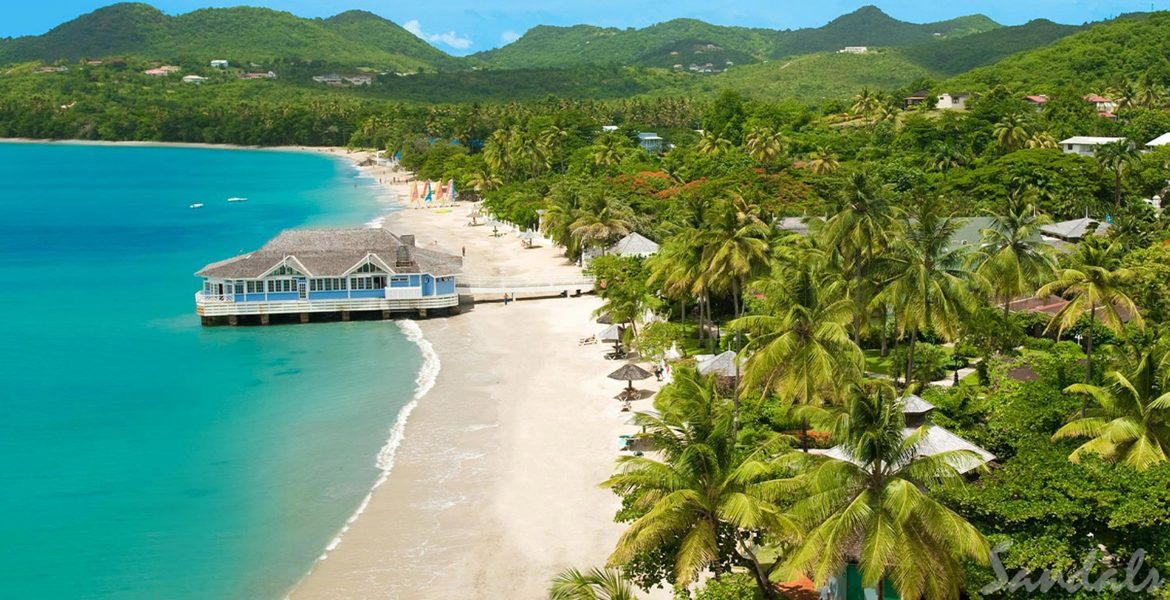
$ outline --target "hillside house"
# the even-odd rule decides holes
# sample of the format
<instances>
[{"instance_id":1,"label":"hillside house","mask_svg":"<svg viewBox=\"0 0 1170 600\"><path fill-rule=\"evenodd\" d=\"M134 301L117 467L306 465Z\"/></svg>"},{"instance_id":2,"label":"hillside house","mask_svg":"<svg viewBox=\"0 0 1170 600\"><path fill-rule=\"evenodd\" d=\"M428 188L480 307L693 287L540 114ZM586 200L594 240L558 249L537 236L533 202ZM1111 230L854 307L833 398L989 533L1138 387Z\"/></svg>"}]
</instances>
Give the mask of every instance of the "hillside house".
<instances>
[{"instance_id":1,"label":"hillside house","mask_svg":"<svg viewBox=\"0 0 1170 600\"><path fill-rule=\"evenodd\" d=\"M1099 116L1107 118L1115 118L1114 112L1118 109L1118 102L1096 94L1089 94L1083 98L1088 103L1093 104Z\"/></svg>"},{"instance_id":2,"label":"hillside house","mask_svg":"<svg viewBox=\"0 0 1170 600\"><path fill-rule=\"evenodd\" d=\"M312 77L313 82L322 83L329 85L339 86L343 84L343 81L340 75L334 74L326 74Z\"/></svg>"},{"instance_id":3,"label":"hillside house","mask_svg":"<svg viewBox=\"0 0 1170 600\"><path fill-rule=\"evenodd\" d=\"M867 46L847 46L842 49L838 51L838 53L859 54L866 54L869 50Z\"/></svg>"},{"instance_id":4,"label":"hillside house","mask_svg":"<svg viewBox=\"0 0 1170 600\"><path fill-rule=\"evenodd\" d=\"M187 75L182 78L183 83L201 84L208 80L206 78L201 76L195 75Z\"/></svg>"},{"instance_id":5,"label":"hillside house","mask_svg":"<svg viewBox=\"0 0 1170 600\"><path fill-rule=\"evenodd\" d=\"M1037 111L1042 110L1049 100L1049 97L1045 95L1030 95L1024 97L1024 100L1034 107Z\"/></svg>"},{"instance_id":6,"label":"hillside house","mask_svg":"<svg viewBox=\"0 0 1170 600\"><path fill-rule=\"evenodd\" d=\"M926 101L929 96L929 92L926 90L921 90L915 92L904 98L904 103L906 108L916 107Z\"/></svg>"},{"instance_id":7,"label":"hillside house","mask_svg":"<svg viewBox=\"0 0 1170 600\"><path fill-rule=\"evenodd\" d=\"M1083 156L1094 156L1097 145L1098 146L1124 140L1126 138L1116 137L1074 136L1060 142L1060 147L1063 153L1070 154L1075 154Z\"/></svg>"},{"instance_id":8,"label":"hillside house","mask_svg":"<svg viewBox=\"0 0 1170 600\"><path fill-rule=\"evenodd\" d=\"M211 60L210 65L212 68L225 69L230 66L228 60L216 59L218 60Z\"/></svg>"},{"instance_id":9,"label":"hillside house","mask_svg":"<svg viewBox=\"0 0 1170 600\"><path fill-rule=\"evenodd\" d=\"M972 98L972 94L964 92L958 92L956 93L943 93L937 96L936 108L943 110L966 110L968 100Z\"/></svg>"},{"instance_id":10,"label":"hillside house","mask_svg":"<svg viewBox=\"0 0 1170 600\"><path fill-rule=\"evenodd\" d=\"M343 80L354 86L368 86L373 84L373 76L361 74L359 75L352 75L343 77Z\"/></svg>"},{"instance_id":11,"label":"hillside house","mask_svg":"<svg viewBox=\"0 0 1170 600\"><path fill-rule=\"evenodd\" d=\"M146 70L144 74L151 76L168 76L175 73L181 72L181 68L173 65L164 65L159 67Z\"/></svg>"},{"instance_id":12,"label":"hillside house","mask_svg":"<svg viewBox=\"0 0 1170 600\"><path fill-rule=\"evenodd\" d=\"M249 80L264 79L274 79L278 76L272 70L267 72L254 72L241 74L239 78Z\"/></svg>"},{"instance_id":13,"label":"hillside house","mask_svg":"<svg viewBox=\"0 0 1170 600\"><path fill-rule=\"evenodd\" d=\"M657 153L663 151L664 142L663 138L652 132L642 132L638 134L638 143L641 148L650 153Z\"/></svg>"}]
</instances>

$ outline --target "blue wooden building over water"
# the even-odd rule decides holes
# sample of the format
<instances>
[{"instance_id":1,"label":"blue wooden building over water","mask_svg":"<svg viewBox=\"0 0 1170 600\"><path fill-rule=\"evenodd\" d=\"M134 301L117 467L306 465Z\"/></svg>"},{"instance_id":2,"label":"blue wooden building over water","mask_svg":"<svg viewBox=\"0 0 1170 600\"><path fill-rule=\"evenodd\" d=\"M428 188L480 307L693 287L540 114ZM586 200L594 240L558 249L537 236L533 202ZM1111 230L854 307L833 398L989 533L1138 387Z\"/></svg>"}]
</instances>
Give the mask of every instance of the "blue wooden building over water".
<instances>
[{"instance_id":1,"label":"blue wooden building over water","mask_svg":"<svg viewBox=\"0 0 1170 600\"><path fill-rule=\"evenodd\" d=\"M456 276L461 273L462 257L432 249L416 247L412 235L397 236L385 229L288 229L256 251L207 265L195 274L203 279L203 289L195 295L196 309L204 325L223 323L235 325L252 320L267 325L273 315L291 315L307 323L313 314L349 320L352 316L386 318L397 312L412 312L425 317L430 310L457 307Z\"/></svg>"}]
</instances>

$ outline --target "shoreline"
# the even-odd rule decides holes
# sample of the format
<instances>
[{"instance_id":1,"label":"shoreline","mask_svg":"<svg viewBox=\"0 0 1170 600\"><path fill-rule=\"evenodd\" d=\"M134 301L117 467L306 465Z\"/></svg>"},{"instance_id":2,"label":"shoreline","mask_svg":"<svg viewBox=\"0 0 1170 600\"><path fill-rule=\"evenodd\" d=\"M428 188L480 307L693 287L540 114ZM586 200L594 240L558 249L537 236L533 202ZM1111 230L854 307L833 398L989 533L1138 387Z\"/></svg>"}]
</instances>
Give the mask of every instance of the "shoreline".
<instances>
[{"instance_id":1,"label":"shoreline","mask_svg":"<svg viewBox=\"0 0 1170 600\"><path fill-rule=\"evenodd\" d=\"M621 504L617 496L597 485L611 474L619 446L618 435L633 431L613 396L621 386L605 377L618 364L603 359L604 346L579 346L576 341L601 329L592 316L601 299L588 296L480 304L458 315L415 322L442 362L432 389L406 414L392 470L387 468L367 498L304 577L287 594L296 598L388 597L397 598L542 597L552 576L566 567L587 568L603 565L624 527L611 520ZM580 273L551 245L524 250L514 233L492 238L487 228L466 226L466 204L444 211L404 208L410 175L385 166L357 166L373 151L315 148L323 153L352 160L362 174L372 178L382 197L396 197L399 208L368 224L415 235L418 243L456 253L467 250L464 272L484 276ZM636 402L635 411L650 408L650 400Z\"/></svg>"}]
</instances>

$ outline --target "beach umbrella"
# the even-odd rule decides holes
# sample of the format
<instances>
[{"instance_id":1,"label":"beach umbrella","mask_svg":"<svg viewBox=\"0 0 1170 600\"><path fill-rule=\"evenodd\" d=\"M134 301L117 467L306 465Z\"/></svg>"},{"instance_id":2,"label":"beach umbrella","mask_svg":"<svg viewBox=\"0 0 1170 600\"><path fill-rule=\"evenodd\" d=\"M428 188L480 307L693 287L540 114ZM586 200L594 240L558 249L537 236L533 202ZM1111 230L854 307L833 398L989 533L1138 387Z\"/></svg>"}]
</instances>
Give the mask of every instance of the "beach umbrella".
<instances>
[{"instance_id":1,"label":"beach umbrella","mask_svg":"<svg viewBox=\"0 0 1170 600\"><path fill-rule=\"evenodd\" d=\"M602 331L597 337L603 342L621 342L623 329L620 324L614 324Z\"/></svg>"},{"instance_id":2,"label":"beach umbrella","mask_svg":"<svg viewBox=\"0 0 1170 600\"><path fill-rule=\"evenodd\" d=\"M599 324L603 324L608 325L612 324L612 318L611 313L607 312L602 314L597 318L596 322Z\"/></svg>"},{"instance_id":3,"label":"beach umbrella","mask_svg":"<svg viewBox=\"0 0 1170 600\"><path fill-rule=\"evenodd\" d=\"M526 246L532 247L534 240L538 239L539 236L534 232L529 230L521 233L519 237Z\"/></svg>"},{"instance_id":4,"label":"beach umbrella","mask_svg":"<svg viewBox=\"0 0 1170 600\"><path fill-rule=\"evenodd\" d=\"M609 378L621 381L624 380L628 383L627 389L634 390L632 381L645 379L651 377L651 373L632 363L627 363L608 375Z\"/></svg>"}]
</instances>

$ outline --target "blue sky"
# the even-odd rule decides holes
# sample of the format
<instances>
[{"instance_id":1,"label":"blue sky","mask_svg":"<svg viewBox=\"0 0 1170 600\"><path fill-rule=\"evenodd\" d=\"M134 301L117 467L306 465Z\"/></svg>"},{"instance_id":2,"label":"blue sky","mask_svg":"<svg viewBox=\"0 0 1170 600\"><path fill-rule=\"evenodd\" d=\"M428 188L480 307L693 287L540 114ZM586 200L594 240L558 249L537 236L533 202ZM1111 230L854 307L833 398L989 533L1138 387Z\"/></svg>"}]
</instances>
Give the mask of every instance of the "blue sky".
<instances>
[{"instance_id":1,"label":"blue sky","mask_svg":"<svg viewBox=\"0 0 1170 600\"><path fill-rule=\"evenodd\" d=\"M848 1L844 0L682 0L639 2L635 0L591 0L568 2L541 0L445 0L419 3L383 0L156 0L150 3L172 15L210 6L261 5L308 17L329 16L353 7L368 10L397 22L448 53L463 54L496 47L513 40L529 28L537 24L566 25L582 23L619 27L640 27L679 17L692 17L719 24L779 28L815 27L866 4L875 4L894 17L912 22L929 22L980 12L1004 24L1019 24L1040 16L1062 23L1079 23L1112 17L1123 12L1170 9L1170 0L972 0L965 2L940 2L933 0ZM52 0L26 3L19 0L0 0L0 37L39 34L60 23L108 4L113 0Z\"/></svg>"}]
</instances>

